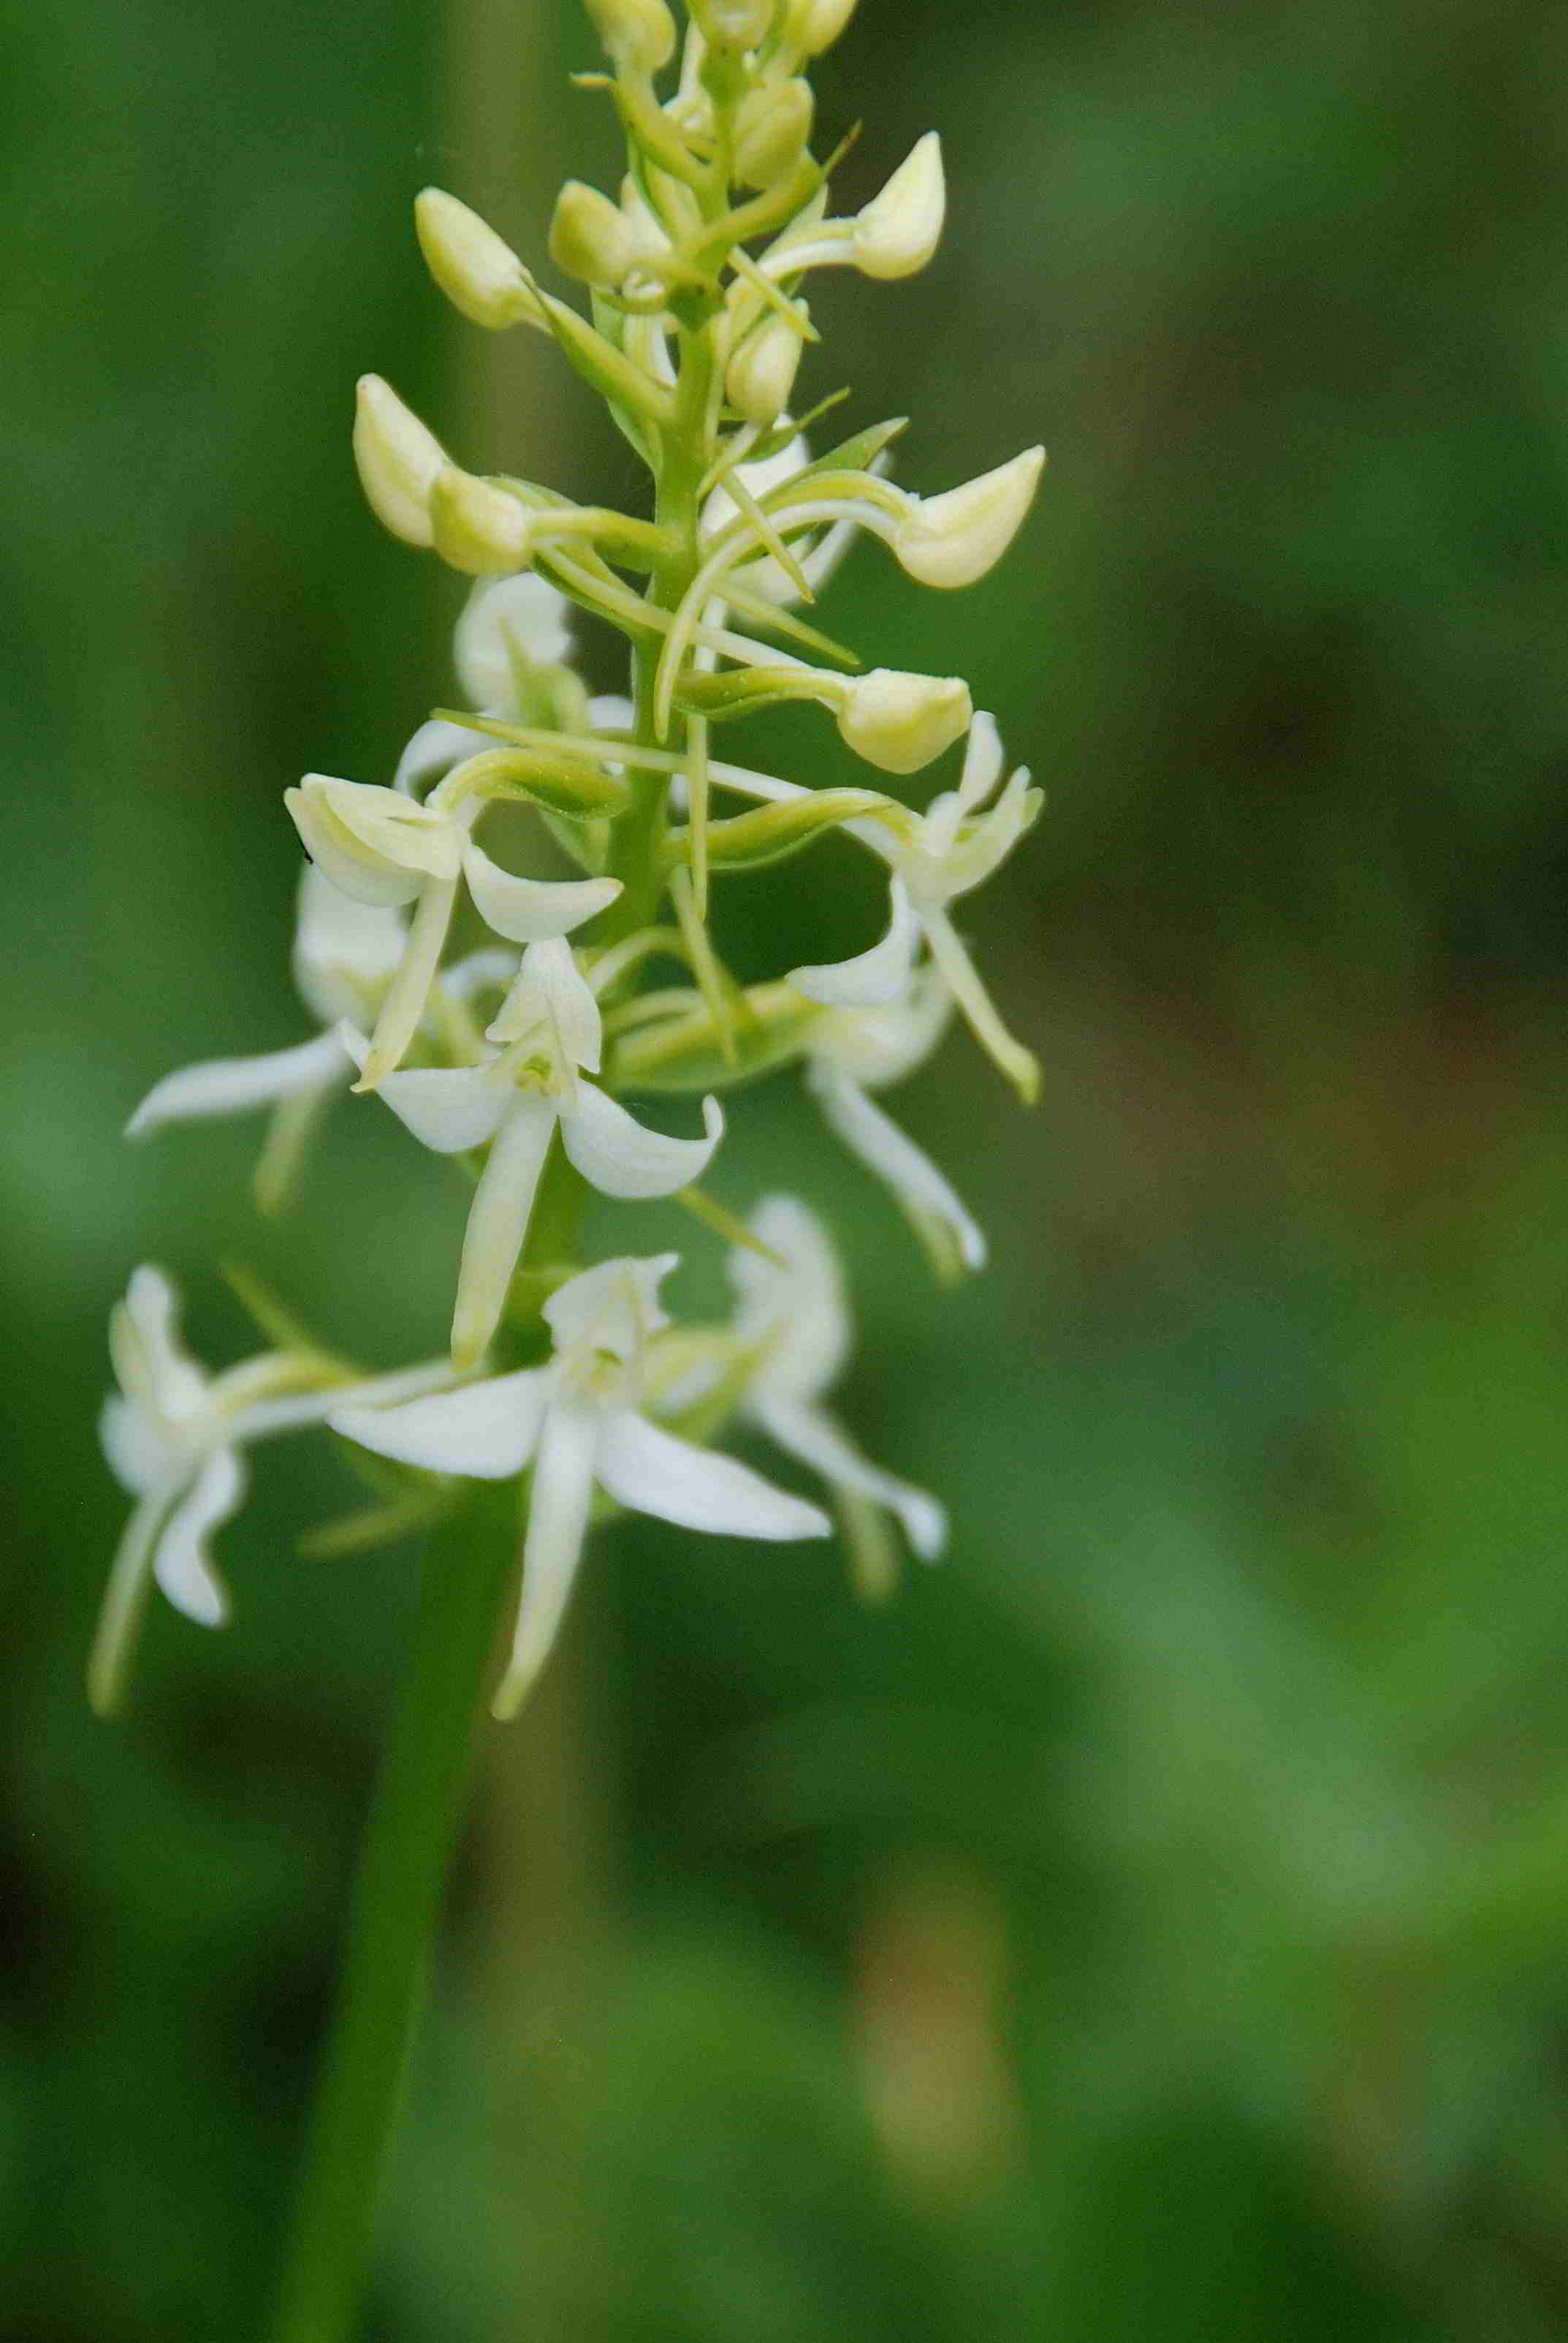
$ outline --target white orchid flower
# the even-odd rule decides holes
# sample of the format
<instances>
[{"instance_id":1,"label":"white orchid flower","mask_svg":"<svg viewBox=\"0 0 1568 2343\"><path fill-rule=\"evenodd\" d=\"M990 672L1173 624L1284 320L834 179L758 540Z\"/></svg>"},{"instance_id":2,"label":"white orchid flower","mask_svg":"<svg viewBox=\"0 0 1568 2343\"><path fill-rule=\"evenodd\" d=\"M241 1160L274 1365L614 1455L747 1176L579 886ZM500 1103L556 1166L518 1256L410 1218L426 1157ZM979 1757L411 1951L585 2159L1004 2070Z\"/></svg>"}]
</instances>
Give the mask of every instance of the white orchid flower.
<instances>
[{"instance_id":1,"label":"white orchid flower","mask_svg":"<svg viewBox=\"0 0 1568 2343\"><path fill-rule=\"evenodd\" d=\"M546 1157L558 1129L568 1159L592 1186L617 1199L647 1199L668 1195L701 1178L724 1131L724 1118L716 1097L703 1100L704 1138L686 1141L648 1131L585 1075L599 1071L603 1035L598 1004L564 940L533 943L487 1037L501 1046L481 1064L465 1068L395 1072L382 1081L379 1094L418 1140L438 1152L459 1153L488 1143L490 1150L471 1208L459 1272L452 1335L453 1359L470 1366L482 1356L496 1332L525 1238ZM357 1054L364 1046L359 1035L345 1030L345 1045Z\"/></svg>"},{"instance_id":2,"label":"white orchid flower","mask_svg":"<svg viewBox=\"0 0 1568 2343\"><path fill-rule=\"evenodd\" d=\"M355 1070L335 1030L341 1020L371 1022L406 948L408 931L400 910L349 900L308 863L301 878L292 967L297 989L323 1028L311 1041L277 1052L197 1063L164 1077L145 1097L126 1124L126 1137L139 1140L173 1122L224 1117L270 1105L275 1113L255 1178L258 1199L266 1210L279 1202L319 1109L337 1090L346 1088Z\"/></svg>"},{"instance_id":3,"label":"white orchid flower","mask_svg":"<svg viewBox=\"0 0 1568 2343\"><path fill-rule=\"evenodd\" d=\"M789 1195L764 1199L749 1223L759 1248L736 1246L728 1257L730 1278L739 1300L734 1332L741 1347L756 1352L759 1362L746 1388L741 1412L777 1444L817 1473L836 1491L868 1501L896 1514L916 1553L926 1561L938 1559L947 1541L946 1513L934 1498L868 1462L822 1403L847 1363L850 1343L850 1323L839 1261L822 1225L802 1202Z\"/></svg>"},{"instance_id":4,"label":"white orchid flower","mask_svg":"<svg viewBox=\"0 0 1568 2343\"><path fill-rule=\"evenodd\" d=\"M118 1702L149 1586L155 1581L176 1608L202 1625L221 1626L229 1615L228 1596L212 1560L208 1540L241 1504L246 1481L240 1450L266 1436L323 1423L349 1397L364 1404L403 1400L449 1384L453 1373L446 1360L355 1384L321 1359L281 1352L264 1353L212 1376L186 1352L178 1337L178 1296L169 1278L154 1265L142 1265L110 1318L110 1350L120 1392L106 1403L99 1425L104 1452L116 1478L136 1502L116 1555L89 1664L89 1693L95 1710L107 1715Z\"/></svg>"},{"instance_id":5,"label":"white orchid flower","mask_svg":"<svg viewBox=\"0 0 1568 2343\"><path fill-rule=\"evenodd\" d=\"M973 719L960 787L937 798L924 816L906 816L897 824L870 820L845 825L891 866L890 925L885 938L869 950L845 962L791 970L789 980L809 998L830 1008L885 1008L907 998L922 937L940 974L979 1041L1029 1103L1038 1096L1040 1071L1034 1056L1009 1034L948 914L949 903L989 879L1031 825L1042 802L1026 767L1016 769L995 802L988 807L1006 761L995 719L980 712Z\"/></svg>"},{"instance_id":6,"label":"white orchid flower","mask_svg":"<svg viewBox=\"0 0 1568 2343\"><path fill-rule=\"evenodd\" d=\"M988 1253L983 1233L943 1173L867 1093L899 1082L929 1059L945 1031L954 1004L940 970L928 961L913 973L906 998L883 1008L826 1010L805 1037L807 1086L836 1136L888 1187L925 1246L940 1276L983 1268Z\"/></svg>"},{"instance_id":7,"label":"white orchid flower","mask_svg":"<svg viewBox=\"0 0 1568 2343\"><path fill-rule=\"evenodd\" d=\"M521 717L526 689L538 669L569 663L575 649L568 598L536 570L478 581L457 620L453 640L455 664L463 699L477 713L506 719ZM432 719L417 728L405 747L392 785L401 792L412 794L475 752L477 737L471 730L447 719Z\"/></svg>"},{"instance_id":8,"label":"white orchid flower","mask_svg":"<svg viewBox=\"0 0 1568 2343\"><path fill-rule=\"evenodd\" d=\"M350 899L374 906L415 905L406 947L385 993L357 1089L372 1091L398 1064L418 1028L440 960L461 880L489 928L510 941L524 943L561 937L608 907L622 891L615 879L550 881L517 876L501 869L478 847L471 830L486 802L478 790L464 795L460 767L432 802L422 803L392 789L312 774L284 796L306 849L330 882Z\"/></svg>"},{"instance_id":9,"label":"white orchid flower","mask_svg":"<svg viewBox=\"0 0 1568 2343\"><path fill-rule=\"evenodd\" d=\"M379 1454L433 1471L498 1480L535 1468L522 1559L522 1585L510 1661L493 1705L498 1717L514 1715L552 1648L577 1573L596 1483L618 1504L690 1529L779 1542L829 1534L831 1524L818 1508L781 1491L735 1461L682 1440L650 1423L642 1412L644 1354L648 1337L668 1323L657 1289L678 1258L613 1260L569 1280L543 1306L556 1348L549 1364L468 1385L462 1390L390 1407L344 1406L330 1418L335 1429Z\"/></svg>"}]
</instances>

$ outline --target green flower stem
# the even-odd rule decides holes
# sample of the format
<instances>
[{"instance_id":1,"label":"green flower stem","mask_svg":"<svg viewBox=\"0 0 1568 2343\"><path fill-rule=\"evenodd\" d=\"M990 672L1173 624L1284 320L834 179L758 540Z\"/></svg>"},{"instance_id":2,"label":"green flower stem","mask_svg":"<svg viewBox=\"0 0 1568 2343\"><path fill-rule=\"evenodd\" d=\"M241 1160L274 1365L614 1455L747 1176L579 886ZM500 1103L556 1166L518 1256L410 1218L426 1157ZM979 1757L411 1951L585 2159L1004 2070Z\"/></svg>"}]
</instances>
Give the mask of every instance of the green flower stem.
<instances>
[{"instance_id":1,"label":"green flower stem","mask_svg":"<svg viewBox=\"0 0 1568 2343\"><path fill-rule=\"evenodd\" d=\"M509 1595L517 1552L516 1486L470 1483L457 1510L432 1534L424 1560L415 1644L378 1780L356 1893L343 1984L296 2208L272 2343L344 2343L352 2333L372 2244L376 2213L424 1987L448 1862L462 1816L482 1688L505 1602Z\"/></svg>"}]
</instances>

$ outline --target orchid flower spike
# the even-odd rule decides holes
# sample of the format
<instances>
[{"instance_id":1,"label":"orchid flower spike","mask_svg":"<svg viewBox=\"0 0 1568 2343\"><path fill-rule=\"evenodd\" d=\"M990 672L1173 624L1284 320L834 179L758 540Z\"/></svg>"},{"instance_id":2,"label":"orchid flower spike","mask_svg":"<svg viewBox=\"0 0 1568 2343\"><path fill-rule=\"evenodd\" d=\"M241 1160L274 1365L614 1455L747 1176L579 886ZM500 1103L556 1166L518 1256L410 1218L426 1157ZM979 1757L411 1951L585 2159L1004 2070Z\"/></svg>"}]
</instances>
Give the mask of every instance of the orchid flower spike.
<instances>
[{"instance_id":1,"label":"orchid flower spike","mask_svg":"<svg viewBox=\"0 0 1568 2343\"><path fill-rule=\"evenodd\" d=\"M723 1111L712 1095L703 1100L704 1137L686 1141L648 1131L585 1075L600 1070L602 1040L599 1006L564 940L536 942L524 953L519 976L487 1034L499 1047L481 1065L392 1073L380 1083L379 1095L420 1141L438 1152L454 1153L490 1146L471 1208L459 1272L452 1334L454 1361L469 1367L482 1357L500 1322L549 1147L558 1129L569 1162L601 1193L620 1199L649 1199L671 1194L700 1179L724 1131ZM345 1044L357 1057L365 1050L362 1037L345 1028Z\"/></svg>"},{"instance_id":2,"label":"orchid flower spike","mask_svg":"<svg viewBox=\"0 0 1568 2343\"><path fill-rule=\"evenodd\" d=\"M460 880L465 880L482 918L498 934L518 944L563 936L608 906L622 890L613 878L544 882L502 870L477 845L470 831L485 802L478 793L461 795L461 768L444 785L454 793L449 804L421 803L392 789L313 774L284 794L307 851L334 886L353 900L373 905L415 904L407 946L388 986L356 1089L373 1090L397 1066L418 1028L447 933Z\"/></svg>"},{"instance_id":3,"label":"orchid flower spike","mask_svg":"<svg viewBox=\"0 0 1568 2343\"><path fill-rule=\"evenodd\" d=\"M906 997L885 1007L827 1009L806 1032L806 1085L837 1138L886 1185L921 1241L939 1276L950 1280L965 1270L979 1271L988 1259L985 1236L945 1176L922 1151L874 1101L868 1092L900 1082L925 1062L939 1044L951 1015L952 996L935 964L928 962L913 972Z\"/></svg>"},{"instance_id":4,"label":"orchid flower spike","mask_svg":"<svg viewBox=\"0 0 1568 2343\"><path fill-rule=\"evenodd\" d=\"M855 835L891 864L891 923L885 938L869 950L843 963L804 966L790 971L789 981L811 1000L834 1009L889 1006L906 997L921 938L977 1039L1029 1104L1038 1096L1040 1071L1034 1056L1009 1034L948 914L948 904L989 879L1036 820L1042 800L1025 767L1014 770L999 798L987 808L1004 770L1004 754L993 717L980 712L973 720L959 789L938 797L923 817L912 817L898 830L880 821L851 824Z\"/></svg>"},{"instance_id":5,"label":"orchid flower spike","mask_svg":"<svg viewBox=\"0 0 1568 2343\"><path fill-rule=\"evenodd\" d=\"M449 1384L452 1372L445 1361L357 1383L318 1356L284 1352L263 1353L213 1377L188 1354L178 1337L178 1294L163 1271L146 1264L134 1272L126 1295L110 1317L110 1351L120 1391L105 1403L100 1423L101 1443L114 1475L136 1501L116 1553L88 1665L89 1695L98 1714L110 1714L120 1700L150 1584L155 1581L176 1609L204 1626L226 1624L230 1602L208 1550L211 1534L238 1510L246 1483L240 1450L265 1437L322 1423L347 1398L367 1404L407 1398Z\"/></svg>"},{"instance_id":6,"label":"orchid flower spike","mask_svg":"<svg viewBox=\"0 0 1568 2343\"><path fill-rule=\"evenodd\" d=\"M644 1354L649 1336L668 1323L657 1292L677 1256L609 1261L568 1281L543 1305L555 1349L549 1364L468 1385L463 1390L391 1407L345 1406L331 1417L336 1431L380 1454L436 1472L503 1481L534 1466L522 1560L522 1587L509 1664L492 1706L498 1718L514 1716L550 1652L565 1613L579 1562L596 1483L617 1503L679 1526L714 1534L783 1542L829 1534L831 1524L818 1508L779 1490L735 1461L674 1436L642 1413Z\"/></svg>"},{"instance_id":7,"label":"orchid flower spike","mask_svg":"<svg viewBox=\"0 0 1568 2343\"><path fill-rule=\"evenodd\" d=\"M735 1247L729 1256L729 1275L739 1301L734 1330L738 1342L759 1361L746 1387L741 1412L781 1448L819 1474L838 1495L848 1493L895 1513L918 1555L928 1561L939 1558L947 1540L947 1515L934 1498L868 1462L822 1403L849 1356L850 1323L839 1263L823 1225L799 1200L784 1194L766 1198L749 1222L756 1246Z\"/></svg>"},{"instance_id":8,"label":"orchid flower spike","mask_svg":"<svg viewBox=\"0 0 1568 2343\"><path fill-rule=\"evenodd\" d=\"M353 901L333 888L314 865L307 864L300 883L293 967L297 988L322 1029L312 1040L278 1052L201 1062L162 1078L145 1097L126 1125L126 1137L141 1139L173 1122L229 1116L270 1105L274 1116L255 1178L258 1201L268 1210L279 1203L319 1110L337 1090L347 1088L354 1069L334 1029L340 1020L372 1021L407 947L407 924L397 909Z\"/></svg>"}]
</instances>

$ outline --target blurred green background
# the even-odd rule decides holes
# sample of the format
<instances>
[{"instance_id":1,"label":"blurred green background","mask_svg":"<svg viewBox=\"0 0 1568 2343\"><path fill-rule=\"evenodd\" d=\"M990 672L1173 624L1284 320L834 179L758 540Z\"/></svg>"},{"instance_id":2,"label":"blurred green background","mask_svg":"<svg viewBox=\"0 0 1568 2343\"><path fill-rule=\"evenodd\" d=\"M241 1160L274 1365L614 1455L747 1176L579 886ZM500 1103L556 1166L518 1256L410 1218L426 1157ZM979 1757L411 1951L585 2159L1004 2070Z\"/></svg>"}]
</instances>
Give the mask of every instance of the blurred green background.
<instances>
[{"instance_id":1,"label":"blurred green background","mask_svg":"<svg viewBox=\"0 0 1568 2343\"><path fill-rule=\"evenodd\" d=\"M870 1451L950 1499L955 1551L879 1616L857 1610L831 1551L733 1548L631 1525L598 1539L567 1644L533 1713L490 1739L414 2077L368 2332L388 2343L984 2343L1568 2336L1568 19L1554 0L868 1L820 76L824 127L868 122L841 186L858 202L933 122L950 153L951 232L926 277L887 289L823 278L815 393L852 379L857 419L912 414L900 476L931 489L1046 438L1053 468L1012 560L964 598L921 597L870 549L850 563L827 622L890 665L962 669L1050 792L1045 825L967 918L1011 1021L1048 1065L1044 1108L1028 1119L962 1035L897 1105L991 1230L995 1272L954 1298L931 1290L905 1232L784 1081L756 1093L714 1182L737 1207L787 1181L846 1228L864 1332L844 1403ZM239 1615L222 1638L156 1614L128 1721L95 1726L80 1696L84 1650L123 1508L95 1444L106 1311L136 1259L161 1258L188 1283L196 1348L224 1361L250 1340L215 1263L246 1261L367 1357L390 1364L439 1341L463 1201L385 1116L336 1117L302 1211L275 1228L249 1210L252 1123L119 1143L129 1108L169 1066L301 1036L284 963L298 851L278 791L309 767L373 780L439 697L459 584L384 538L360 506L347 448L354 377L383 371L482 469L512 467L598 498L632 491L626 452L541 344L503 350L449 319L418 265L408 205L434 178L537 253L555 185L613 168L607 118L562 78L595 55L574 0L52 1L0 25L0 168L10 229L0 302L0 761L5 768L3 1112L7 1759L0 1815L0 2343L147 2343L256 2336L334 1975L348 1870L411 1615L414 1553L308 1563L296 1541L352 1493L319 1443L270 1451L224 1548ZM812 859L813 959L869 939L876 894L847 850ZM723 936L749 966L787 965L800 908L756 884L726 900ZM848 779L821 725L779 737L812 779Z\"/></svg>"}]
</instances>

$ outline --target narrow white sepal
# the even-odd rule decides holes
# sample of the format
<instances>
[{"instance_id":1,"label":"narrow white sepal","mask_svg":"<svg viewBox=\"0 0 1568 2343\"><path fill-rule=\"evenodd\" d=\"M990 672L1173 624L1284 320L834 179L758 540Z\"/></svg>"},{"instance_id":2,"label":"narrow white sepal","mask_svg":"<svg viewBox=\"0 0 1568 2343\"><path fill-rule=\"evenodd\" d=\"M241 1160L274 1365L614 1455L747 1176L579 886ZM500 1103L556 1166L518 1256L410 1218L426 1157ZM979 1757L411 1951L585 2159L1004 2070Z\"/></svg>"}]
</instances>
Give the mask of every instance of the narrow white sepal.
<instances>
[{"instance_id":1,"label":"narrow white sepal","mask_svg":"<svg viewBox=\"0 0 1568 2343\"><path fill-rule=\"evenodd\" d=\"M152 1567L158 1584L174 1607L196 1623L214 1628L224 1624L230 1612L227 1594L216 1574L206 1543L213 1531L232 1516L244 1496L245 1474L239 1459L232 1449L220 1449L206 1460L195 1480L171 1513L157 1541Z\"/></svg>"},{"instance_id":2,"label":"narrow white sepal","mask_svg":"<svg viewBox=\"0 0 1568 2343\"><path fill-rule=\"evenodd\" d=\"M840 1069L818 1062L808 1072L807 1081L831 1129L848 1148L889 1187L919 1232L928 1221L945 1230L965 1268L977 1272L985 1265L988 1246L983 1233L945 1176L918 1145Z\"/></svg>"},{"instance_id":3,"label":"narrow white sepal","mask_svg":"<svg viewBox=\"0 0 1568 2343\"><path fill-rule=\"evenodd\" d=\"M948 1523L945 1509L930 1495L869 1463L829 1415L810 1406L762 1402L756 1407L757 1421L777 1444L830 1483L861 1494L897 1514L916 1554L928 1562L940 1558L947 1541Z\"/></svg>"},{"instance_id":4,"label":"narrow white sepal","mask_svg":"<svg viewBox=\"0 0 1568 2343\"><path fill-rule=\"evenodd\" d=\"M493 1714L502 1721L515 1715L554 1644L575 1581L588 1524L601 1424L597 1412L558 1403L546 1411L536 1463L524 1545L520 1596L509 1664L493 1702Z\"/></svg>"},{"instance_id":5,"label":"narrow white sepal","mask_svg":"<svg viewBox=\"0 0 1568 2343\"><path fill-rule=\"evenodd\" d=\"M902 1000L909 990L922 929L903 884L895 878L890 889L890 924L883 939L867 951L841 963L802 966L789 971L788 981L809 999L830 1008L862 1009L891 1007Z\"/></svg>"},{"instance_id":6,"label":"narrow white sepal","mask_svg":"<svg viewBox=\"0 0 1568 2343\"><path fill-rule=\"evenodd\" d=\"M724 1116L716 1096L703 1099L704 1139L686 1141L651 1131L637 1121L624 1107L593 1086L585 1082L570 1105L563 1104L561 1118L562 1141L567 1155L577 1170L604 1194L626 1200L648 1199L670 1194L701 1178L724 1132Z\"/></svg>"},{"instance_id":7,"label":"narrow white sepal","mask_svg":"<svg viewBox=\"0 0 1568 2343\"><path fill-rule=\"evenodd\" d=\"M351 1065L337 1034L327 1034L288 1050L253 1057L207 1061L179 1070L158 1081L143 1100L125 1127L126 1138L139 1139L173 1121L225 1117L336 1085L346 1081Z\"/></svg>"},{"instance_id":8,"label":"narrow white sepal","mask_svg":"<svg viewBox=\"0 0 1568 2343\"><path fill-rule=\"evenodd\" d=\"M331 1429L377 1453L425 1470L486 1479L506 1479L521 1472L535 1453L551 1386L548 1372L533 1368L388 1408L345 1407L328 1416Z\"/></svg>"},{"instance_id":9,"label":"narrow white sepal","mask_svg":"<svg viewBox=\"0 0 1568 2343\"><path fill-rule=\"evenodd\" d=\"M508 873L496 864L471 838L464 845L464 868L474 902L488 926L510 941L524 943L563 937L616 900L622 890L621 882L610 878L545 882Z\"/></svg>"},{"instance_id":10,"label":"narrow white sepal","mask_svg":"<svg viewBox=\"0 0 1568 2343\"><path fill-rule=\"evenodd\" d=\"M691 1530L779 1542L830 1534L831 1523L819 1508L780 1490L734 1459L697 1446L658 1428L628 1409L608 1418L599 1450L598 1476L608 1493L624 1506Z\"/></svg>"}]
</instances>

